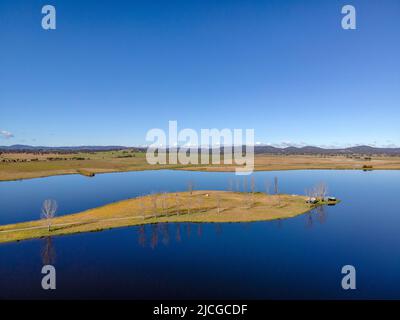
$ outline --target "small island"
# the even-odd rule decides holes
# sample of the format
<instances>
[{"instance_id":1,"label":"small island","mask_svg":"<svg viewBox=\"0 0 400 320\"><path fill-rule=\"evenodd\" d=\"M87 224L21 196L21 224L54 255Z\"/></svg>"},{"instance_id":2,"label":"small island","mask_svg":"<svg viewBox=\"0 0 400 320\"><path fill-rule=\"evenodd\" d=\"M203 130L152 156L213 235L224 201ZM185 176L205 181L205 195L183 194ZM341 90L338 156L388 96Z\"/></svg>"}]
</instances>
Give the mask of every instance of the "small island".
<instances>
[{"instance_id":1,"label":"small island","mask_svg":"<svg viewBox=\"0 0 400 320\"><path fill-rule=\"evenodd\" d=\"M65 215L57 217L21 223L0 226L0 243L85 232L91 232L114 228L146 224L159 223L186 222L203 223L250 222L289 218L305 213L318 206L335 204L340 200L324 199L310 203L309 197L298 195L275 194L271 195L258 192L246 192L212 191L206 190L202 191L192 191L172 193L161 193L148 195L121 201L78 213Z\"/></svg>"}]
</instances>

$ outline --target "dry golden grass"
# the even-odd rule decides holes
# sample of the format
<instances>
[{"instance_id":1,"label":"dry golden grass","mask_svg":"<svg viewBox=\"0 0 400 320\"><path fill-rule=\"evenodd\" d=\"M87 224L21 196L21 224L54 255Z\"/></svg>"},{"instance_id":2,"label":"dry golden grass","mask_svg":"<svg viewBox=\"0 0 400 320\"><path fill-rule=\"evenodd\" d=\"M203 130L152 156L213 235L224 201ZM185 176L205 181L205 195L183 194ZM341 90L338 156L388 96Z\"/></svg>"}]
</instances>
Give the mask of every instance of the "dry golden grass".
<instances>
[{"instance_id":1,"label":"dry golden grass","mask_svg":"<svg viewBox=\"0 0 400 320\"><path fill-rule=\"evenodd\" d=\"M35 178L56 175L86 173L84 174L97 173L118 172L148 170L167 169L207 171L234 171L236 167L231 165L150 165L146 162L145 153L136 153L128 151L110 151L106 152L65 154L60 155L54 154L36 155L38 154L10 154L4 153L0 155L0 177L0 181ZM375 170L383 169L390 170L400 170L400 157L372 157L372 160L368 160L349 158L342 156L328 156L324 157L315 155L306 156L302 155L264 155L260 154L255 156L255 171L317 169L345 169L362 170L364 166L371 166ZM50 157L57 158L84 158L87 160L61 160L51 161L45 160ZM28 162L1 162L4 159L22 159ZM28 161L37 157L38 161Z\"/></svg>"},{"instance_id":2,"label":"dry golden grass","mask_svg":"<svg viewBox=\"0 0 400 320\"><path fill-rule=\"evenodd\" d=\"M47 231L47 221L43 220L0 226L0 242L8 242L36 238L101 230L126 226L164 222L244 222L279 219L292 217L310 211L313 207L306 203L306 197L295 195L268 195L260 193L247 193L216 191L193 191L192 195L188 192L151 195L127 200L114 203L82 212L58 217L51 220L51 231Z\"/></svg>"}]
</instances>

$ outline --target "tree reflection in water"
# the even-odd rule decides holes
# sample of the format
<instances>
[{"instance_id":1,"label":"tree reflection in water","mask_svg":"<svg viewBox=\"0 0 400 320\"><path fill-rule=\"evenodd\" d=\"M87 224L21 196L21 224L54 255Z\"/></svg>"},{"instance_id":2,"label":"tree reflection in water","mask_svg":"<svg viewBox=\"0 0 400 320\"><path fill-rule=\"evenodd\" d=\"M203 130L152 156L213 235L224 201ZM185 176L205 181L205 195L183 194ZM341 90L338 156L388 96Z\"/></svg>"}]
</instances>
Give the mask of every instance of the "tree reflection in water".
<instances>
[{"instance_id":1,"label":"tree reflection in water","mask_svg":"<svg viewBox=\"0 0 400 320\"><path fill-rule=\"evenodd\" d=\"M277 219L276 222L278 229L281 229L283 226L283 220L281 219Z\"/></svg>"},{"instance_id":2,"label":"tree reflection in water","mask_svg":"<svg viewBox=\"0 0 400 320\"><path fill-rule=\"evenodd\" d=\"M308 228L312 228L313 224L313 220L312 213L314 211L309 211L311 212L307 212L306 215L306 227Z\"/></svg>"},{"instance_id":3,"label":"tree reflection in water","mask_svg":"<svg viewBox=\"0 0 400 320\"><path fill-rule=\"evenodd\" d=\"M217 235L223 234L222 233L222 225L219 223L215 223L215 231Z\"/></svg>"},{"instance_id":4,"label":"tree reflection in water","mask_svg":"<svg viewBox=\"0 0 400 320\"><path fill-rule=\"evenodd\" d=\"M158 244L158 224L153 224L151 230L151 248L154 249Z\"/></svg>"},{"instance_id":5,"label":"tree reflection in water","mask_svg":"<svg viewBox=\"0 0 400 320\"><path fill-rule=\"evenodd\" d=\"M178 223L176 225L176 237L175 237L177 242L180 242L181 240L181 228L180 230L181 225L182 224Z\"/></svg>"},{"instance_id":6,"label":"tree reflection in water","mask_svg":"<svg viewBox=\"0 0 400 320\"><path fill-rule=\"evenodd\" d=\"M44 265L54 265L56 256L55 249L51 237L47 237L42 240L44 240L41 252L42 261Z\"/></svg>"},{"instance_id":7,"label":"tree reflection in water","mask_svg":"<svg viewBox=\"0 0 400 320\"><path fill-rule=\"evenodd\" d=\"M140 246L145 247L146 245L146 234L145 225L140 225L138 229L138 242Z\"/></svg>"},{"instance_id":8,"label":"tree reflection in water","mask_svg":"<svg viewBox=\"0 0 400 320\"><path fill-rule=\"evenodd\" d=\"M314 209L306 214L306 226L307 228L311 228L312 227L314 222L314 218L316 218L320 224L324 224L326 222L327 218L326 210L325 206L319 206Z\"/></svg>"},{"instance_id":9,"label":"tree reflection in water","mask_svg":"<svg viewBox=\"0 0 400 320\"><path fill-rule=\"evenodd\" d=\"M197 223L194 225L191 223L174 223L171 227L171 223L162 223L158 224L145 225L137 226L136 230L138 235L137 242L141 247L145 247L149 246L151 249L155 249L158 245L160 240L167 247L174 238L177 244L183 240L190 240L192 235L192 227L196 228L195 236L199 238L203 237L203 231L204 226L203 223ZM218 235L222 234L222 223L214 223L215 233ZM181 233L186 229L186 237ZM158 237L161 236L161 239Z\"/></svg>"},{"instance_id":10,"label":"tree reflection in water","mask_svg":"<svg viewBox=\"0 0 400 320\"><path fill-rule=\"evenodd\" d=\"M324 224L326 222L326 218L327 219L325 206L320 206L316 208L317 218L320 223L320 224Z\"/></svg>"},{"instance_id":11,"label":"tree reflection in water","mask_svg":"<svg viewBox=\"0 0 400 320\"><path fill-rule=\"evenodd\" d=\"M161 227L162 239L163 244L167 246L169 243L170 239L169 232L169 228L168 223L164 223L160 225L162 226Z\"/></svg>"},{"instance_id":12,"label":"tree reflection in water","mask_svg":"<svg viewBox=\"0 0 400 320\"><path fill-rule=\"evenodd\" d=\"M201 239L203 232L202 223L198 223L197 226L197 233L198 237L200 237Z\"/></svg>"}]
</instances>

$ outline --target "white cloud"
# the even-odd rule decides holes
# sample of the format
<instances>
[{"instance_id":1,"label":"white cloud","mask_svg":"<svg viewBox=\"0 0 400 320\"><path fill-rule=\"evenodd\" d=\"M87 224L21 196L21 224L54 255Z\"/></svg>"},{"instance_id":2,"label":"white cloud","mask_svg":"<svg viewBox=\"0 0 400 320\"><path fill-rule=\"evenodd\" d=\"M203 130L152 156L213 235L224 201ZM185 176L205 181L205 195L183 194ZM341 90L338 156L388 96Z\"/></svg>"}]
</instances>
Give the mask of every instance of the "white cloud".
<instances>
[{"instance_id":1,"label":"white cloud","mask_svg":"<svg viewBox=\"0 0 400 320\"><path fill-rule=\"evenodd\" d=\"M279 143L271 143L267 144L270 145L274 147L280 148L295 147L299 148L310 145L306 143L301 141L301 142L283 141Z\"/></svg>"},{"instance_id":2,"label":"white cloud","mask_svg":"<svg viewBox=\"0 0 400 320\"><path fill-rule=\"evenodd\" d=\"M4 130L0 130L0 137L7 139L13 138L14 136L11 132Z\"/></svg>"}]
</instances>

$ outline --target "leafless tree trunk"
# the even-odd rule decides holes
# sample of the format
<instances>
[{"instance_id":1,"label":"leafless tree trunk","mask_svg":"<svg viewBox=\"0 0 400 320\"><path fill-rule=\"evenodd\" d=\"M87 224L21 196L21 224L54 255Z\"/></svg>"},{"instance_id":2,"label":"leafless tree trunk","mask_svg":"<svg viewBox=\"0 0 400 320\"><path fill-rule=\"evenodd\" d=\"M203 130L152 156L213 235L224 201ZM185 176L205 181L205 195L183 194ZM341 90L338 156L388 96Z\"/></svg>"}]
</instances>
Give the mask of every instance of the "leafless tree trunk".
<instances>
[{"instance_id":1,"label":"leafless tree trunk","mask_svg":"<svg viewBox=\"0 0 400 320\"><path fill-rule=\"evenodd\" d=\"M216 197L217 211L218 215L220 212L220 197L217 193Z\"/></svg>"},{"instance_id":2,"label":"leafless tree trunk","mask_svg":"<svg viewBox=\"0 0 400 320\"><path fill-rule=\"evenodd\" d=\"M176 192L175 196L176 206L176 214L179 215L180 211L179 213L180 207L180 202L178 194Z\"/></svg>"},{"instance_id":3,"label":"leafless tree trunk","mask_svg":"<svg viewBox=\"0 0 400 320\"><path fill-rule=\"evenodd\" d=\"M277 194L278 194L279 190L278 183L278 177L274 177L274 193Z\"/></svg>"},{"instance_id":4,"label":"leafless tree trunk","mask_svg":"<svg viewBox=\"0 0 400 320\"><path fill-rule=\"evenodd\" d=\"M326 197L328 190L326 183L322 182L321 182L316 186L316 190L318 197L321 199L319 200L324 200L325 196Z\"/></svg>"},{"instance_id":5,"label":"leafless tree trunk","mask_svg":"<svg viewBox=\"0 0 400 320\"><path fill-rule=\"evenodd\" d=\"M165 215L166 213L166 194L164 193L162 193L161 198L162 211L162 215Z\"/></svg>"},{"instance_id":6,"label":"leafless tree trunk","mask_svg":"<svg viewBox=\"0 0 400 320\"><path fill-rule=\"evenodd\" d=\"M201 212L202 211L203 199L201 195L199 195L197 199L198 211L199 212Z\"/></svg>"},{"instance_id":7,"label":"leafless tree trunk","mask_svg":"<svg viewBox=\"0 0 400 320\"><path fill-rule=\"evenodd\" d=\"M42 209L42 213L41 218L47 220L48 228L49 233L50 231L52 217L53 219L54 217L58 207L57 202L54 200L52 200L48 199L43 202Z\"/></svg>"},{"instance_id":8,"label":"leafless tree trunk","mask_svg":"<svg viewBox=\"0 0 400 320\"><path fill-rule=\"evenodd\" d=\"M265 193L268 195L270 192L270 184L267 178L265 181Z\"/></svg>"},{"instance_id":9,"label":"leafless tree trunk","mask_svg":"<svg viewBox=\"0 0 400 320\"><path fill-rule=\"evenodd\" d=\"M192 195L193 189L193 181L191 180L189 180L188 185L188 191L190 194L191 195Z\"/></svg>"},{"instance_id":10,"label":"leafless tree trunk","mask_svg":"<svg viewBox=\"0 0 400 320\"><path fill-rule=\"evenodd\" d=\"M253 176L251 176L251 200L252 204L254 204L254 200L255 186L255 177Z\"/></svg>"},{"instance_id":11,"label":"leafless tree trunk","mask_svg":"<svg viewBox=\"0 0 400 320\"><path fill-rule=\"evenodd\" d=\"M251 192L254 193L255 191L255 178L253 175L251 178Z\"/></svg>"},{"instance_id":12,"label":"leafless tree trunk","mask_svg":"<svg viewBox=\"0 0 400 320\"><path fill-rule=\"evenodd\" d=\"M243 192L247 192L247 178L246 175L243 179Z\"/></svg>"},{"instance_id":13,"label":"leafless tree trunk","mask_svg":"<svg viewBox=\"0 0 400 320\"><path fill-rule=\"evenodd\" d=\"M157 216L157 194L153 194L151 197L152 207L154 216Z\"/></svg>"},{"instance_id":14,"label":"leafless tree trunk","mask_svg":"<svg viewBox=\"0 0 400 320\"><path fill-rule=\"evenodd\" d=\"M308 188L306 189L305 190L305 194L307 197L309 201L310 201L313 196L313 190Z\"/></svg>"},{"instance_id":15,"label":"leafless tree trunk","mask_svg":"<svg viewBox=\"0 0 400 320\"><path fill-rule=\"evenodd\" d=\"M187 206L187 213L190 214L191 212L191 199L186 200L188 201Z\"/></svg>"},{"instance_id":16,"label":"leafless tree trunk","mask_svg":"<svg viewBox=\"0 0 400 320\"><path fill-rule=\"evenodd\" d=\"M228 191L233 191L233 183L232 179L229 179L228 186Z\"/></svg>"},{"instance_id":17,"label":"leafless tree trunk","mask_svg":"<svg viewBox=\"0 0 400 320\"><path fill-rule=\"evenodd\" d=\"M140 209L142 216L143 219L145 219L145 208L144 199L145 198L141 197L138 199L139 203Z\"/></svg>"}]
</instances>

